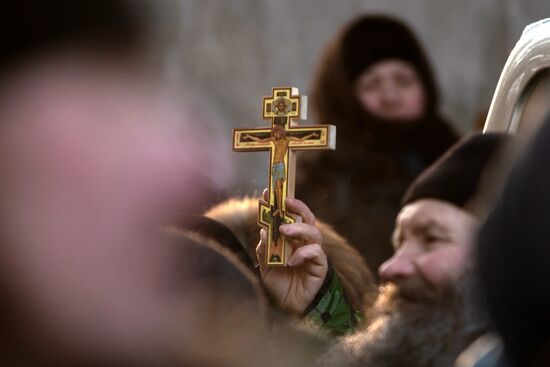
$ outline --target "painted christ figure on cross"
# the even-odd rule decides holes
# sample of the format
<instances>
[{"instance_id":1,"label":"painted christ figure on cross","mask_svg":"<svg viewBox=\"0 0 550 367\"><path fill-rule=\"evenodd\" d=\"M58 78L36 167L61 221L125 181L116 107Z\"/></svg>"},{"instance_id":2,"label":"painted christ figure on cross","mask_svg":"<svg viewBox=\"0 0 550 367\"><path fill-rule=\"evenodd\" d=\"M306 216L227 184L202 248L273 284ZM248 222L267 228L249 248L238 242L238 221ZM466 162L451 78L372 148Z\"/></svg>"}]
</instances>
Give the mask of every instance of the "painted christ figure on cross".
<instances>
[{"instance_id":1,"label":"painted christ figure on cross","mask_svg":"<svg viewBox=\"0 0 550 367\"><path fill-rule=\"evenodd\" d=\"M271 169L272 183L275 188L275 201L277 205L273 215L278 216L284 220L283 203L282 201L284 184L286 180L286 176L285 157L288 150L289 142L305 141L313 137L319 137L319 132L315 131L301 138L292 136L287 137L284 127L278 125L274 125L271 131L271 137L262 139L249 134L245 134L244 137L257 142L273 142L274 147L273 154L273 161Z\"/></svg>"},{"instance_id":2,"label":"painted christ figure on cross","mask_svg":"<svg viewBox=\"0 0 550 367\"><path fill-rule=\"evenodd\" d=\"M293 223L301 219L286 210L285 198L294 196L295 151L302 150L335 149L336 128L331 125L320 125L298 126L297 120L306 119L307 101L305 96L300 96L297 88L273 88L273 96L264 98L263 118L271 121L271 126L267 128L245 129L234 129L233 147L234 151L270 151L270 168L268 196L266 201L260 200L258 221L259 225L267 229L268 237L266 252L266 266L285 266L288 258L291 254L291 246L279 232L279 225Z\"/></svg>"}]
</instances>

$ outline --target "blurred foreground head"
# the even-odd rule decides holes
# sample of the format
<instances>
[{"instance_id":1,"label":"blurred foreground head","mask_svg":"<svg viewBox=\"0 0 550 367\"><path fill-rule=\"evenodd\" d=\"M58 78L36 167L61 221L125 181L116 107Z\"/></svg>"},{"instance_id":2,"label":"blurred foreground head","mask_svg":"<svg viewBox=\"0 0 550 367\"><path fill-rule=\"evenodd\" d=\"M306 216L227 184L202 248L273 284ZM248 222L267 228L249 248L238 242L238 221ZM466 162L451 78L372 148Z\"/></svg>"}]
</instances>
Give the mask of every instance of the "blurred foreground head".
<instances>
[{"instance_id":1,"label":"blurred foreground head","mask_svg":"<svg viewBox=\"0 0 550 367\"><path fill-rule=\"evenodd\" d=\"M186 111L180 111L181 95L162 86L150 45L152 30L145 2L112 0L54 1L26 0L3 4L1 13L0 102L0 169L3 173L0 188L0 234L1 364L36 365L42 363L78 365L84 356L100 359L107 356L118 356L122 360L136 359L144 363L161 351L165 332L171 327L182 297L176 285L176 245L159 232L161 226L172 221L176 212L187 209L207 185L199 171L209 163L197 156L199 135Z\"/></svg>"},{"instance_id":2,"label":"blurred foreground head","mask_svg":"<svg viewBox=\"0 0 550 367\"><path fill-rule=\"evenodd\" d=\"M550 143L550 119L547 119L515 165L502 194L481 230L478 240L478 264L483 289L487 299L488 307L496 328L504 341L506 353L512 366L548 366L550 362L550 297L548 290L550 283L550 248L548 238L548 213L550 209L550 163L548 159Z\"/></svg>"}]
</instances>

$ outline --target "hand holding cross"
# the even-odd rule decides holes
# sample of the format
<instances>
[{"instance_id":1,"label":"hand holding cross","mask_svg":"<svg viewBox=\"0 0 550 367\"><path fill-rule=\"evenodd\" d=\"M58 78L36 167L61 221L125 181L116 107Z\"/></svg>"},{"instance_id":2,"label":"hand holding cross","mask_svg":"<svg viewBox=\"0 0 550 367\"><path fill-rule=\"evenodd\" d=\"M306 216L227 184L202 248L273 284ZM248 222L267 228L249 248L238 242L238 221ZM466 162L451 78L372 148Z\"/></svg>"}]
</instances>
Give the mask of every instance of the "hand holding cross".
<instances>
[{"instance_id":1,"label":"hand holding cross","mask_svg":"<svg viewBox=\"0 0 550 367\"><path fill-rule=\"evenodd\" d=\"M274 302L281 308L297 316L301 316L314 299L325 280L328 270L328 261L322 247L323 239L321 232L316 226L316 220L314 215L304 203L296 199L286 198L287 208L303 218L303 223L281 225L280 230L291 243L294 251L288 260L287 267L268 267L264 262L268 232L264 229L261 230L261 239L256 250L259 263L259 268L263 284ZM266 199L267 189L263 196Z\"/></svg>"}]
</instances>

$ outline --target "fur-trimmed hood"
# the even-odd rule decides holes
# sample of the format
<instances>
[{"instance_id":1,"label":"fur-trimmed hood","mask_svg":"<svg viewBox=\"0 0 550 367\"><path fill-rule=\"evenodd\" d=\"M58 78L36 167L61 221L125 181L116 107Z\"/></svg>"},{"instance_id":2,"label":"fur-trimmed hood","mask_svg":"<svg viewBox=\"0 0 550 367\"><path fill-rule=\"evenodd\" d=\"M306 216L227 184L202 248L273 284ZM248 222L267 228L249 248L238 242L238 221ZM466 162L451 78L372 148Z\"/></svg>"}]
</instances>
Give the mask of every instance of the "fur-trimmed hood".
<instances>
[{"instance_id":1,"label":"fur-trimmed hood","mask_svg":"<svg viewBox=\"0 0 550 367\"><path fill-rule=\"evenodd\" d=\"M357 310L364 310L372 302L377 291L375 280L364 259L343 237L334 231L330 225L317 220L317 226L322 233L324 240L322 246L326 254L342 281L346 295L351 305ZM244 198L233 198L217 205L205 213L206 216L223 224L231 230L243 245L249 257L255 261L256 257L255 249L259 241L259 228L257 223L258 203L258 198L246 197Z\"/></svg>"}]
</instances>

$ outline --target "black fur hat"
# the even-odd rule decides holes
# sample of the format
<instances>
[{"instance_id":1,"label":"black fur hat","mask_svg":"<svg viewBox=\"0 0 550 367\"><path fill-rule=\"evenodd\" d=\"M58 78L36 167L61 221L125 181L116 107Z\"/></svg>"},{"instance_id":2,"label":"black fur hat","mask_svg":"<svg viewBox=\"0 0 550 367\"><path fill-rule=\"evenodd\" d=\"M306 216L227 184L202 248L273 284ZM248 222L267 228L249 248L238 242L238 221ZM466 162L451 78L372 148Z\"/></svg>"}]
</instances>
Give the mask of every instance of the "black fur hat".
<instances>
[{"instance_id":1,"label":"black fur hat","mask_svg":"<svg viewBox=\"0 0 550 367\"><path fill-rule=\"evenodd\" d=\"M402 200L402 207L419 199L428 198L438 199L450 203L462 208L476 192L479 184L487 165L496 152L500 149L510 135L502 133L472 134L454 145L439 159L425 170L409 187Z\"/></svg>"}]
</instances>

